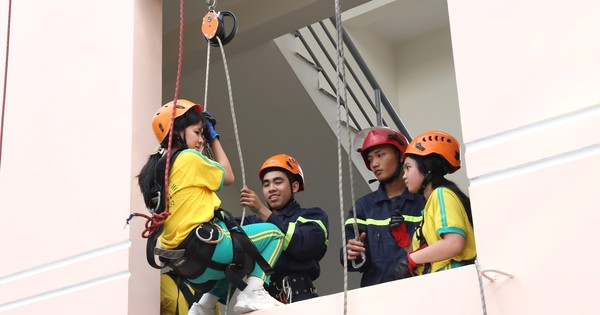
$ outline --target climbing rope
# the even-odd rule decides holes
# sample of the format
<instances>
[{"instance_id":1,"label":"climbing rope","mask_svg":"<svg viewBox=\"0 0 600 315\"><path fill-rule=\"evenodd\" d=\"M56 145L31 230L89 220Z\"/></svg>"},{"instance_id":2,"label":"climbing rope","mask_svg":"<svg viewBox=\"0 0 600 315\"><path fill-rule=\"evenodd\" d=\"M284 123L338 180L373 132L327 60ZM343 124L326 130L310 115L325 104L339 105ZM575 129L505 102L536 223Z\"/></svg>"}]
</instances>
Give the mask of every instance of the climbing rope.
<instances>
[{"instance_id":1,"label":"climbing rope","mask_svg":"<svg viewBox=\"0 0 600 315\"><path fill-rule=\"evenodd\" d=\"M341 22L341 13L339 0L335 0L335 15L337 36L336 59L336 94L337 116L336 130L337 144L338 166L339 179L338 188L340 196L340 218L342 234L343 254L344 284L344 291L343 314L347 314L348 273L347 245L346 242L344 206L343 199L343 185L341 147L341 112L342 100L340 91L344 92L344 99L347 99L347 93L345 75L345 71L343 65L344 56L343 52ZM351 188L352 211L354 215L354 231L356 239L361 239L358 231L356 214L354 210L354 194L351 158L351 146L349 143L348 150L348 159L349 173ZM344 102L346 109L346 122L349 122L349 111L347 107L347 102ZM348 124L348 140L350 140L350 127ZM365 260L363 256L363 264Z\"/></svg>"},{"instance_id":2,"label":"climbing rope","mask_svg":"<svg viewBox=\"0 0 600 315\"><path fill-rule=\"evenodd\" d=\"M8 8L7 29L6 44L5 63L4 74L3 91L2 108L1 112L0 129L0 167L1 169L2 154L3 142L4 128L5 106L6 102L7 84L8 68L10 40L11 11L12 5L12 0L8 0Z\"/></svg>"},{"instance_id":3,"label":"climbing rope","mask_svg":"<svg viewBox=\"0 0 600 315\"><path fill-rule=\"evenodd\" d=\"M164 185L166 192L168 189L168 183L171 158L174 122L179 91L182 65L183 40L184 24L184 0L180 0L180 8L179 12L180 16L178 60L175 88L170 126L168 134L168 144L166 152L166 162L164 176ZM163 212L159 213L152 212L151 216L140 213L132 213L126 221L126 226L133 217L139 216L146 219L145 227L141 234L143 238L148 238L154 234L164 223L170 214L169 208L170 204L170 197L168 193L164 193L165 203L165 209Z\"/></svg>"},{"instance_id":4,"label":"climbing rope","mask_svg":"<svg viewBox=\"0 0 600 315\"><path fill-rule=\"evenodd\" d=\"M242 187L246 187L246 180L244 162L239 138L239 134L235 112L233 102L233 97L232 93L231 82L229 74L228 67L221 39L217 37L221 51L222 56L224 64L225 71L229 98L230 102L230 106L232 121L234 129L235 140L239 158L242 177ZM246 208L244 205L242 213L242 217L240 225L243 225L243 221L245 216Z\"/></svg>"},{"instance_id":5,"label":"climbing rope","mask_svg":"<svg viewBox=\"0 0 600 315\"><path fill-rule=\"evenodd\" d=\"M231 114L238 155L240 161L240 165L242 177L242 187L246 187L246 180L244 162L241 146L239 138L239 134L233 99L231 83L226 56L224 50L224 44L219 36L216 36L210 40L218 41L218 43L223 61L226 78L228 93ZM207 52L205 82L205 86L204 107L206 112L208 106L208 89L210 61L210 43L207 47ZM242 211L242 215L240 225L243 225L243 223L246 211L246 207L244 206ZM209 8L210 10L214 10L215 1L208 0Z\"/></svg>"},{"instance_id":6,"label":"climbing rope","mask_svg":"<svg viewBox=\"0 0 600 315\"><path fill-rule=\"evenodd\" d=\"M226 58L223 46L224 44L219 35L211 38L207 45L206 60L205 87L204 94L204 110L207 111L208 105L208 89L210 62L210 49L215 41L218 43L223 61L226 78L230 108L236 143L242 176L242 187L246 187L246 180L244 163L239 136L236 116L233 101L233 97L230 77ZM232 296L229 292L231 292L232 285L230 281L227 291L228 293L225 305L225 313L229 313L229 303ZM209 12L214 12L215 0L207 0L206 2L209 7ZM246 207L244 205L240 225L240 227L243 223L246 211ZM234 29L227 38L227 43L233 37L236 27ZM212 159L212 153L209 145L207 148ZM230 13L230 17L234 15ZM206 20L203 21L205 24Z\"/></svg>"},{"instance_id":7,"label":"climbing rope","mask_svg":"<svg viewBox=\"0 0 600 315\"><path fill-rule=\"evenodd\" d=\"M487 315L487 310L484 292L482 277L482 275L480 271L480 267L478 259L475 259L475 265L478 278L478 280L480 291L480 295L482 307L482 313L483 315Z\"/></svg>"}]
</instances>

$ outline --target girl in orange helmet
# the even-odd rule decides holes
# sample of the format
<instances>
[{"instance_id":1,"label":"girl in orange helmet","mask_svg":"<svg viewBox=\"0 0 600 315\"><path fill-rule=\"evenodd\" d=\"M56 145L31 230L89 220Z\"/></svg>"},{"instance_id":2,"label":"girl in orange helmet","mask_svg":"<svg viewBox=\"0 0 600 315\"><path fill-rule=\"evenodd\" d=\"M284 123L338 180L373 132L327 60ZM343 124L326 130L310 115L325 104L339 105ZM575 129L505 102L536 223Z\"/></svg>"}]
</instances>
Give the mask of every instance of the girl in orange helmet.
<instances>
[{"instance_id":1,"label":"girl in orange helmet","mask_svg":"<svg viewBox=\"0 0 600 315\"><path fill-rule=\"evenodd\" d=\"M175 109L172 140L172 157L168 180L169 208L170 214L164 222L163 229L158 239L159 251L171 253L176 249L185 249L183 260L166 260L167 264L184 277L194 286L205 284L215 284L201 288L212 288L200 300L191 307L189 314L216 314L217 301L226 302L230 276L226 276L226 267L235 263L233 237L240 234L228 229L219 207L221 202L216 193L225 185L230 185L235 181L230 163L220 143L220 137L215 130L216 120L208 113L203 111L201 105L185 100L178 100ZM164 173L156 172L160 162L166 152L173 113L173 102L169 102L159 109L154 117L152 125L159 144L155 154L151 155L138 176L140 188L148 209L160 209L156 202L155 185L163 181ZM255 310L271 308L282 304L271 297L263 288L264 281L269 282L269 276L263 271L264 265L253 264L247 277L245 288L239 294L233 310L237 313L245 313ZM281 254L283 243L283 235L274 224L267 223L241 227L266 263L272 267ZM207 145L212 149L214 160L202 154Z\"/></svg>"},{"instance_id":2,"label":"girl in orange helmet","mask_svg":"<svg viewBox=\"0 0 600 315\"><path fill-rule=\"evenodd\" d=\"M459 144L455 138L446 133L438 131L428 131L414 138L409 145L404 155L404 173L403 178L409 191L422 193L426 199L426 203L423 213L423 218L413 237L412 244L413 251L409 252L406 260L401 260L396 269L396 277L403 278L412 275L419 275L459 267L473 262L476 256L475 244L470 204L470 200L458 187L455 183L443 177L460 169L460 149Z\"/></svg>"}]
</instances>

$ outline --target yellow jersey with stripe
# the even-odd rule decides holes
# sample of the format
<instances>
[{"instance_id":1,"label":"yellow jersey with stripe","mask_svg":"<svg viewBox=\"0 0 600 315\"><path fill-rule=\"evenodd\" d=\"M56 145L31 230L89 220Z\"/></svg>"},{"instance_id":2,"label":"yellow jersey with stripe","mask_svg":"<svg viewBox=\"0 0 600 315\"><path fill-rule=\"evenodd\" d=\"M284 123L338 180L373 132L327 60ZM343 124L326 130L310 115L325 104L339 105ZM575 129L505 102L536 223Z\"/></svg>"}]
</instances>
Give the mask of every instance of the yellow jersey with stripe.
<instances>
[{"instance_id":1,"label":"yellow jersey with stripe","mask_svg":"<svg viewBox=\"0 0 600 315\"><path fill-rule=\"evenodd\" d=\"M431 194L427 200L423 212L422 228L421 232L429 246L440 240L445 233L456 233L462 235L465 239L465 246L462 252L455 256L447 259L431 263L431 272L455 268L464 265L463 261L474 259L476 255L475 241L473 228L469 220L464 207L458 196L451 190L445 187L437 187ZM412 244L413 251L418 249L421 244L418 238L419 230L413 235ZM416 271L417 274L423 274L424 269L424 265L419 265Z\"/></svg>"},{"instance_id":2,"label":"yellow jersey with stripe","mask_svg":"<svg viewBox=\"0 0 600 315\"><path fill-rule=\"evenodd\" d=\"M214 216L214 211L220 207L221 201L215 193L223 187L225 171L221 165L193 149L185 149L176 158L171 169L169 177L169 189L170 201L169 210L172 214L165 220L164 229L159 239L159 243L162 248L169 249L176 248L197 225L210 221Z\"/></svg>"}]
</instances>

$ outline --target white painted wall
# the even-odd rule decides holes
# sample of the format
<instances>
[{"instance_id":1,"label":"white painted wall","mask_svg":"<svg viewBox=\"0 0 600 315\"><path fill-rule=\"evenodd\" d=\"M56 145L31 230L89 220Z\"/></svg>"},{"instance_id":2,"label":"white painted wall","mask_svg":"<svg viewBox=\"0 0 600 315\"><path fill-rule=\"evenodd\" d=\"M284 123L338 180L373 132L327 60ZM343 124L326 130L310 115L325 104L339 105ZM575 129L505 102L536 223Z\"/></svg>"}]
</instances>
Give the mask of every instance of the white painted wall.
<instances>
[{"instance_id":1,"label":"white painted wall","mask_svg":"<svg viewBox=\"0 0 600 315\"><path fill-rule=\"evenodd\" d=\"M430 130L440 130L449 133L462 143L462 134L451 41L449 28L441 28L399 45L395 47L397 83L396 89L398 96L395 104L402 120L413 137ZM463 162L461 169L447 178L454 181L467 193L468 183L466 176L467 165ZM464 145L461 154L464 162Z\"/></svg>"},{"instance_id":2,"label":"white painted wall","mask_svg":"<svg viewBox=\"0 0 600 315\"><path fill-rule=\"evenodd\" d=\"M6 219L0 234L5 250L0 268L0 311L9 314L158 314L158 278L141 256L143 241L138 237L143 222L136 220L130 230L121 230L127 213L143 210L134 177L155 143L147 124L160 101L160 32L154 29L161 15L155 1L103 1L91 6L80 1L64 0L56 2L32 1L13 2L13 17L0 177L0 207ZM596 314L594 283L600 272L585 265L600 258L594 249L595 225L600 216L593 202L600 173L600 89L600 14L600 2L575 0L566 5L528 0L497 2L450 1L449 7L453 54L460 109L481 266L511 272L516 278L493 282L482 279L489 314ZM397 310L399 296L405 312L457 314L482 314L476 267L464 268L349 292L348 314L387 313ZM260 314L301 314L317 309L324 314L343 311L343 294L335 294ZM442 35L434 32L397 50L398 56L416 55L416 46L448 50ZM428 60L447 60L448 54L439 54L420 61L424 67ZM440 62L436 69L448 76L449 62ZM0 13L5 18L8 0L1 0ZM411 102L428 101L412 96ZM428 303L433 293L438 303ZM400 90L406 80L397 79ZM0 23L0 32L5 33L5 23Z\"/></svg>"},{"instance_id":3,"label":"white painted wall","mask_svg":"<svg viewBox=\"0 0 600 315\"><path fill-rule=\"evenodd\" d=\"M449 5L463 131L466 147L479 257L484 267L496 268L514 273L516 278L498 285L486 283L488 312L499 314L596 314L594 280L600 275L593 267L580 272L577 266L599 259L598 251L589 249L595 237L593 225L600 217L593 199L597 192L596 178L600 178L600 105L600 43L596 40L600 35L600 2L581 0L565 4L558 2L540 3L536 1L472 2L451 1Z\"/></svg>"},{"instance_id":4,"label":"white painted wall","mask_svg":"<svg viewBox=\"0 0 600 315\"><path fill-rule=\"evenodd\" d=\"M141 210L139 197L132 193L135 172L141 167L142 156L136 152L151 152L151 133L147 132L150 118L160 99L160 1L124 1L116 0L89 2L64 0L60 1L12 1L12 12L9 62L0 175L0 204L4 218L0 236L3 246L0 271L0 312L14 314L158 314L158 276L154 282L149 275L155 272L145 265L143 256L130 257L130 231L123 228L127 215L133 210ZM5 55L8 0L0 2L2 41L2 66ZM134 243L140 242L141 222L135 222L132 230ZM136 134L142 120L145 135ZM129 277L135 270L137 277Z\"/></svg>"},{"instance_id":5,"label":"white painted wall","mask_svg":"<svg viewBox=\"0 0 600 315\"><path fill-rule=\"evenodd\" d=\"M348 32L351 36L354 43L385 93L396 109L402 121L410 132L412 137L429 130L440 130L448 132L462 142L462 134L451 41L449 28L445 27L430 32L408 41L397 45L392 45L373 33L364 28L349 28ZM454 181L467 193L468 183L466 175L466 167L463 163L462 169L447 177ZM462 154L464 161L464 146Z\"/></svg>"}]
</instances>

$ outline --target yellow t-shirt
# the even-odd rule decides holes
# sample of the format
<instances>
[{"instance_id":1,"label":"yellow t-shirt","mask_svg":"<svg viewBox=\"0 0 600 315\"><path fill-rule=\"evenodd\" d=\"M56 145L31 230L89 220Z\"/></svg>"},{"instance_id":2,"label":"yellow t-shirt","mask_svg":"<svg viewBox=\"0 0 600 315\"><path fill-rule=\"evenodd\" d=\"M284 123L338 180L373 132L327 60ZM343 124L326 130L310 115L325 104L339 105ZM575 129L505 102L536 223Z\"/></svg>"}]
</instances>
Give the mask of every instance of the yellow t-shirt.
<instances>
[{"instance_id":1,"label":"yellow t-shirt","mask_svg":"<svg viewBox=\"0 0 600 315\"><path fill-rule=\"evenodd\" d=\"M164 229L159 239L160 247L167 249L176 248L197 225L207 222L213 218L215 210L219 208L221 201L216 194L223 186L225 171L221 165L192 149L188 149L181 152L176 158L173 164L169 178L169 187L170 203L169 210L172 214L165 220Z\"/></svg>"},{"instance_id":2,"label":"yellow t-shirt","mask_svg":"<svg viewBox=\"0 0 600 315\"><path fill-rule=\"evenodd\" d=\"M476 252L474 234L472 226L468 219L464 206L457 195L449 189L444 187L437 187L431 194L426 203L423 213L423 220L422 233L425 238L429 246L442 239L442 235L446 233L456 233L465 237L465 247L460 254L451 258L431 263L431 272L450 269L461 266L463 260L469 260L475 258ZM412 247L414 251L420 247L420 242L415 232L412 242ZM424 265L420 265L415 272L418 274L423 274Z\"/></svg>"}]
</instances>

